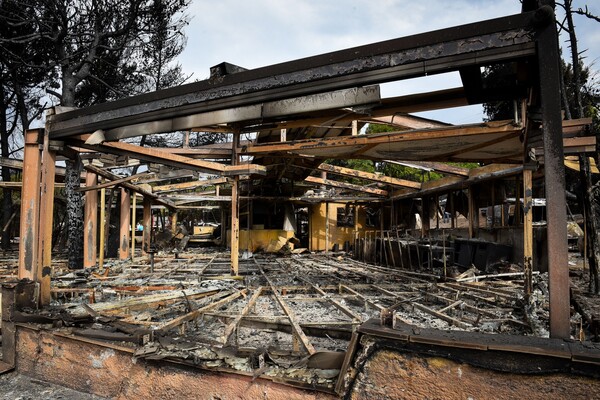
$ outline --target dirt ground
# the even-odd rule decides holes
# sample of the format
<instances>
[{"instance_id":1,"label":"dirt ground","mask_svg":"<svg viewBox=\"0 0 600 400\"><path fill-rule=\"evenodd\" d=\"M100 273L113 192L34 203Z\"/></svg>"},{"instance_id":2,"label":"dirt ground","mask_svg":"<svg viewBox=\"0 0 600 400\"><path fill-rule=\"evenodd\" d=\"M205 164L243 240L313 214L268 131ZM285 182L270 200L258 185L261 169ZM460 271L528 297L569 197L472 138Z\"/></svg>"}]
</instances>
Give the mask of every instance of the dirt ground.
<instances>
[{"instance_id":1,"label":"dirt ground","mask_svg":"<svg viewBox=\"0 0 600 400\"><path fill-rule=\"evenodd\" d=\"M64 400L101 400L105 398L84 393L60 386L34 379L28 377L14 372L0 375L0 399L5 400L37 400L41 399Z\"/></svg>"}]
</instances>

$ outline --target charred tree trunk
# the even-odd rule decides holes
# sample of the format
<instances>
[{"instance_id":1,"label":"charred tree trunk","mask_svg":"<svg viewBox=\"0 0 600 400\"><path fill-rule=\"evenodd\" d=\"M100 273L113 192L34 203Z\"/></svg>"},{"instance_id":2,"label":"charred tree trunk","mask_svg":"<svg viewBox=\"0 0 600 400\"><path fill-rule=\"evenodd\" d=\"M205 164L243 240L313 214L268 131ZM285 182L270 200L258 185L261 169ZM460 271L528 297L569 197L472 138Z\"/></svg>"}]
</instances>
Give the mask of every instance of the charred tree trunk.
<instances>
[{"instance_id":1,"label":"charred tree trunk","mask_svg":"<svg viewBox=\"0 0 600 400\"><path fill-rule=\"evenodd\" d=\"M3 250L10 250L11 231L9 222L13 212L12 189L5 187L2 191L2 217L0 223L0 229L2 229L1 244ZM6 105L4 102L4 92L3 87L0 83L0 101L2 101L2 106L0 110L0 149L2 157L8 157L9 153L9 139L6 115ZM11 172L9 168L2 166L1 171L2 181L11 181Z\"/></svg>"},{"instance_id":2,"label":"charred tree trunk","mask_svg":"<svg viewBox=\"0 0 600 400\"><path fill-rule=\"evenodd\" d=\"M68 265L70 269L79 269L83 268L83 239L84 235L83 224L83 201L81 193L75 190L80 187L80 179L82 168L81 160L75 160L66 161L65 192L67 200L67 224L68 246Z\"/></svg>"},{"instance_id":3,"label":"charred tree trunk","mask_svg":"<svg viewBox=\"0 0 600 400\"><path fill-rule=\"evenodd\" d=\"M588 251L593 252L593 256L589 256L590 264L590 273L589 292L596 294L600 294L600 277L599 277L597 260L600 260L600 246L598 246L598 231L594 231L594 243L597 245L592 248L588 248ZM592 213L589 219L594 220L597 224L600 219L600 184L597 183L591 187L588 194L588 198L590 199ZM592 258L594 261L594 265L591 264Z\"/></svg>"}]
</instances>

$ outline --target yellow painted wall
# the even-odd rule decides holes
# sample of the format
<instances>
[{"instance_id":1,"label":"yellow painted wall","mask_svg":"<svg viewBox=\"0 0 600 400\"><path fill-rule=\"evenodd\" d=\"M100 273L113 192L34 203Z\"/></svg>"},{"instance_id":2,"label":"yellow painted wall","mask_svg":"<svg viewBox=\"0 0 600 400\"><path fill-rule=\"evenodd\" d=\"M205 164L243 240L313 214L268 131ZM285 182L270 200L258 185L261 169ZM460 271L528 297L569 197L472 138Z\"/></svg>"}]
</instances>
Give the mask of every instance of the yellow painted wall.
<instances>
[{"instance_id":1,"label":"yellow painted wall","mask_svg":"<svg viewBox=\"0 0 600 400\"><path fill-rule=\"evenodd\" d=\"M248 249L253 252L260 250L267 252L277 252L285 245L290 238L294 237L294 232L274 229L265 229L263 230L257 229L251 230L240 230L239 247L240 251ZM229 244L231 235L231 230L227 230L227 238ZM289 246L293 249L294 245L290 242Z\"/></svg>"},{"instance_id":2,"label":"yellow painted wall","mask_svg":"<svg viewBox=\"0 0 600 400\"><path fill-rule=\"evenodd\" d=\"M358 217L354 228L348 227L337 227L337 208L341 207L345 207L345 203L329 203L329 251L333 248L334 244L338 244L339 249L343 249L344 241L349 241L352 246L354 244L355 232L359 232L361 237L368 232L377 232L378 229L371 227L366 227L366 213L363 207L358 204ZM326 203L311 206L309 219L310 239L310 251L322 251L326 250Z\"/></svg>"},{"instance_id":3,"label":"yellow painted wall","mask_svg":"<svg viewBox=\"0 0 600 400\"><path fill-rule=\"evenodd\" d=\"M196 235L205 235L214 233L215 227L208 225L206 226L194 226L193 229L193 234Z\"/></svg>"}]
</instances>

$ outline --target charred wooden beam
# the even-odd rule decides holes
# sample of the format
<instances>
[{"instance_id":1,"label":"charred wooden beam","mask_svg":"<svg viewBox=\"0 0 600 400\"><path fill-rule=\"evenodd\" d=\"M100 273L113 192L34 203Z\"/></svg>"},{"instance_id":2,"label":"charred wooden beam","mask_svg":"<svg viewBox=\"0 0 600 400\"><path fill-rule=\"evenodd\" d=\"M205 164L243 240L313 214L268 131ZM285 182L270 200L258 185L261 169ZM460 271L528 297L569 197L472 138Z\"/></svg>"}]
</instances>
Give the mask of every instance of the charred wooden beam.
<instances>
[{"instance_id":1,"label":"charred wooden beam","mask_svg":"<svg viewBox=\"0 0 600 400\"><path fill-rule=\"evenodd\" d=\"M145 172L143 173L137 174L113 180L108 180L107 182L100 184L88 184L86 180L86 186L76 189L77 192L84 192L106 188L116 186L124 182L130 182L141 178L148 177L154 174L150 174Z\"/></svg>"},{"instance_id":2,"label":"charred wooden beam","mask_svg":"<svg viewBox=\"0 0 600 400\"><path fill-rule=\"evenodd\" d=\"M518 175L522 173L523 169L522 165L510 164L491 164L487 166L471 169L467 179L456 176L447 177L432 181L425 182L421 190L416 192L401 192L403 191L394 192L391 197L394 199L402 199L413 198L445 192L453 190L464 189L481 182L512 176Z\"/></svg>"},{"instance_id":3,"label":"charred wooden beam","mask_svg":"<svg viewBox=\"0 0 600 400\"><path fill-rule=\"evenodd\" d=\"M92 145L81 143L79 145L86 148L92 148L98 151L109 153L124 154L150 162L172 166L178 168L193 169L210 173L217 173L221 175L258 174L262 175L266 173L265 167L253 164L237 165L228 166L224 164L202 160L195 159L188 157L168 153L158 148L149 148L135 145L123 142L109 142L97 145Z\"/></svg>"},{"instance_id":4,"label":"charred wooden beam","mask_svg":"<svg viewBox=\"0 0 600 400\"><path fill-rule=\"evenodd\" d=\"M532 28L534 23L551 23L535 19L535 12L530 12L367 45L224 76L218 80L207 80L87 108L49 116L49 127L52 139L102 129L106 130L124 126L174 118L201 112L215 111L293 97L342 89L359 85L366 85L454 70L471 65L479 65L534 55L536 50Z\"/></svg>"},{"instance_id":5,"label":"charred wooden beam","mask_svg":"<svg viewBox=\"0 0 600 400\"><path fill-rule=\"evenodd\" d=\"M484 138L488 135L496 139L498 134L511 135L521 134L522 126L511 121L495 121L486 123L421 130L394 132L388 132L380 134L301 140L291 142L279 143L256 144L242 148L242 154L253 155L280 153L312 154L324 157L330 157L333 151L339 152L348 149L343 153L346 158L363 152L371 147L380 145L385 147L395 144L409 142L461 138L473 136Z\"/></svg>"},{"instance_id":6,"label":"charred wooden beam","mask_svg":"<svg viewBox=\"0 0 600 400\"><path fill-rule=\"evenodd\" d=\"M187 322L193 321L195 319L201 316L204 312L209 311L216 308L231 302L239 298L240 297L245 296L248 290L244 289L221 299L213 302L208 305L192 311L186 314L176 318L168 322L163 324L157 331L162 334L166 334L170 330L179 326Z\"/></svg>"},{"instance_id":7,"label":"charred wooden beam","mask_svg":"<svg viewBox=\"0 0 600 400\"><path fill-rule=\"evenodd\" d=\"M318 166L318 170L329 172L340 175L350 177L357 178L394 186L406 187L416 189L420 189L421 185L419 182L410 181L378 174L371 173L332 165L323 163Z\"/></svg>"},{"instance_id":8,"label":"charred wooden beam","mask_svg":"<svg viewBox=\"0 0 600 400\"><path fill-rule=\"evenodd\" d=\"M367 187L354 184L315 177L310 176L305 179L305 182L313 183L318 185L322 185L345 189L360 192L381 196L386 197L388 196L388 192L385 190Z\"/></svg>"},{"instance_id":9,"label":"charred wooden beam","mask_svg":"<svg viewBox=\"0 0 600 400\"><path fill-rule=\"evenodd\" d=\"M155 195L141 187L130 183L131 182L121 182L120 185L136 193L138 193L145 197L151 198L157 202L170 208L172 208L175 206L172 202L167 199L161 198ZM92 172L98 175L111 180L117 180L121 178L119 176L92 165L87 165L83 167L88 171Z\"/></svg>"},{"instance_id":10,"label":"charred wooden beam","mask_svg":"<svg viewBox=\"0 0 600 400\"><path fill-rule=\"evenodd\" d=\"M220 184L224 184L228 182L227 178L221 177L222 178L209 179L186 182L152 187L152 192L158 194L188 190L194 189L205 186L211 186Z\"/></svg>"}]
</instances>

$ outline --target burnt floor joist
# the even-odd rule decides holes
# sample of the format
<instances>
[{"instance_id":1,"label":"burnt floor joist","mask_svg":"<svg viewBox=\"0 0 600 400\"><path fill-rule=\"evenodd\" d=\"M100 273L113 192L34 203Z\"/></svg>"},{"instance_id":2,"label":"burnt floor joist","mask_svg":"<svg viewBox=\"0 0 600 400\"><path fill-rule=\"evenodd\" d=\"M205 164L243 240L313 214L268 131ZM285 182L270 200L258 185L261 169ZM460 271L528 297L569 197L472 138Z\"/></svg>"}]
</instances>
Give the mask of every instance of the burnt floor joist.
<instances>
[{"instance_id":1,"label":"burnt floor joist","mask_svg":"<svg viewBox=\"0 0 600 400\"><path fill-rule=\"evenodd\" d=\"M156 360L164 367L172 363L202 370L226 372L328 393L348 394L354 380L364 379L351 373L350 364L360 365L362 357L353 357L372 341L376 345L418 354L433 354L498 371L513 372L515 360L521 360L522 370L544 374L572 369L589 376L600 363L600 349L592 344L527 337L535 325L546 321L529 321L520 300L523 296L522 283L504 280L491 280L484 283L469 283L428 273L393 269L327 255L307 255L290 257L256 256L240 263L240 278L229 277L230 262L227 253L191 251L176 259L171 256L158 256L152 273L146 258L138 258L131 262L112 262L108 273L94 273L85 278L75 276L66 269L56 272L52 294L55 309L27 312L9 307L9 314L2 316L16 327L22 351L19 360L21 370L30 374L38 373L26 357L46 361L46 351L30 354L29 347L35 337L43 337L44 343L54 342L67 352L82 346L92 346L90 355L103 351L120 352L153 370ZM59 370L68 366L58 356L39 365L52 365ZM22 283L15 293L28 293L34 286ZM14 288L5 287L3 295L10 299ZM76 374L86 374L82 367Z\"/></svg>"}]
</instances>

